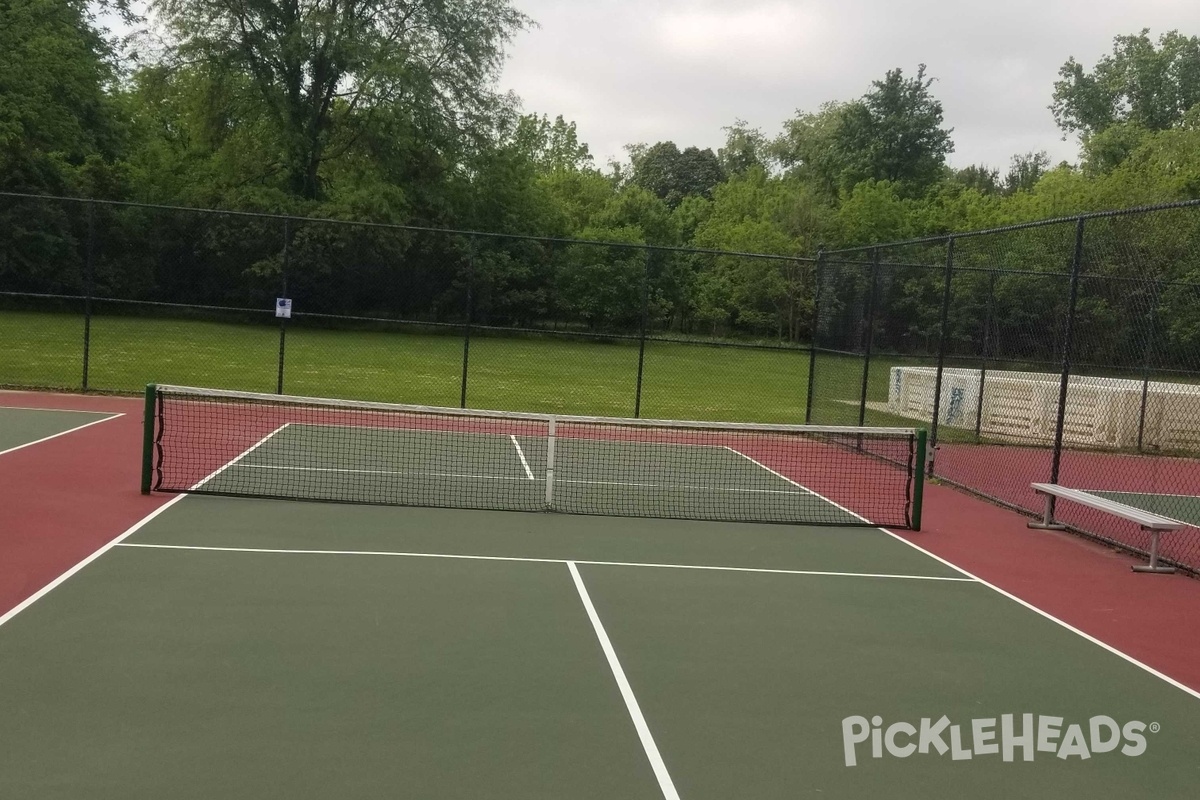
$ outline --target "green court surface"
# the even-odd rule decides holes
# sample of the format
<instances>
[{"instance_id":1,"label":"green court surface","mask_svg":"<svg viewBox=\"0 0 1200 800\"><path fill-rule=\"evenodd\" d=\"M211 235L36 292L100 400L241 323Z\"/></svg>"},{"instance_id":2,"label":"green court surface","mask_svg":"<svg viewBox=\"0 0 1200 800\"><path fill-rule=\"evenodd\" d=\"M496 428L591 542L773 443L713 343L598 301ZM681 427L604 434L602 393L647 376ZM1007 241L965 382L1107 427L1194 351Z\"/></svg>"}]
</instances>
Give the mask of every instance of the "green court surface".
<instances>
[{"instance_id":1,"label":"green court surface","mask_svg":"<svg viewBox=\"0 0 1200 800\"><path fill-rule=\"evenodd\" d=\"M298 499L445 507L538 511L547 507L546 478L549 445L545 436L426 430L385 429L292 423L283 426L203 484L203 492ZM563 513L764 522L816 521L831 524L861 524L861 519L728 446L573 438L556 441L553 507ZM881 483L863 488L880 496L870 503L888 523L903 525L906 486ZM894 477L895 468L861 457L880 476ZM186 459L191 453L182 445L175 457Z\"/></svg>"},{"instance_id":2,"label":"green court surface","mask_svg":"<svg viewBox=\"0 0 1200 800\"><path fill-rule=\"evenodd\" d=\"M1199 781L1200 699L878 529L804 527L486 511L362 506L191 496L176 503L0 627L0 798L497 798L727 800L731 798L1191 798Z\"/></svg>"},{"instance_id":3,"label":"green court surface","mask_svg":"<svg viewBox=\"0 0 1200 800\"><path fill-rule=\"evenodd\" d=\"M82 427L112 418L114 414L23 408L0 407L0 453L25 446L44 439L69 432Z\"/></svg>"},{"instance_id":4,"label":"green court surface","mask_svg":"<svg viewBox=\"0 0 1200 800\"><path fill-rule=\"evenodd\" d=\"M1088 490L1088 493L1183 522L1200 528L1200 496Z\"/></svg>"}]
</instances>

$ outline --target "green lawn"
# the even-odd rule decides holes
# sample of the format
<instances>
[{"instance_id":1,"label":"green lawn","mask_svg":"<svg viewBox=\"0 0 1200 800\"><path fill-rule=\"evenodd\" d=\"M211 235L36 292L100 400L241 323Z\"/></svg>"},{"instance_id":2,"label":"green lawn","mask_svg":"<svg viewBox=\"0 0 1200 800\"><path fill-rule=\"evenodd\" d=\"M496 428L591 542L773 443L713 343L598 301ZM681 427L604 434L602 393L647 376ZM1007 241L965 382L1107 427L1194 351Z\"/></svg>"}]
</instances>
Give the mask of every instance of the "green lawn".
<instances>
[{"instance_id":1,"label":"green lawn","mask_svg":"<svg viewBox=\"0 0 1200 800\"><path fill-rule=\"evenodd\" d=\"M135 393L151 382L268 392L276 389L280 335L276 326L226 322L130 317L93 317L88 386L91 390ZM638 351L636 341L602 342L552 337L506 338L476 335L471 341L467 399L469 407L622 416L634 414ZM374 330L337 331L307 327L295 319L286 338L285 391L290 394L458 406L461 392L463 341L459 336ZM808 352L649 342L646 349L641 416L792 423L804 421L809 361ZM79 389L82 381L83 321L79 316L0 310L0 386ZM813 422L828 424L857 424L862 371L860 358L820 356ZM872 402L887 399L888 369L899 361L881 358L873 361L868 396ZM912 421L869 410L867 423L913 425Z\"/></svg>"}]
</instances>

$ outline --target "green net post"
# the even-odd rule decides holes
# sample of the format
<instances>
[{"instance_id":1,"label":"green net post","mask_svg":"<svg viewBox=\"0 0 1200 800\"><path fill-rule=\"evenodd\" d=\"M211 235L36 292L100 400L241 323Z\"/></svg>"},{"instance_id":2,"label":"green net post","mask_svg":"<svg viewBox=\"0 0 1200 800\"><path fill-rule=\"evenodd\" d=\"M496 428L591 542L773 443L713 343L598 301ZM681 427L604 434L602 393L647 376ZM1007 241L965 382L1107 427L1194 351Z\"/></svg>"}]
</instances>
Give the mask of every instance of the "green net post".
<instances>
[{"instance_id":1,"label":"green net post","mask_svg":"<svg viewBox=\"0 0 1200 800\"><path fill-rule=\"evenodd\" d=\"M926 472L927 456L927 431L919 428L916 433L916 446L914 478L911 512L911 528L915 531L920 531L921 527L923 503L923 492Z\"/></svg>"},{"instance_id":2,"label":"green net post","mask_svg":"<svg viewBox=\"0 0 1200 800\"><path fill-rule=\"evenodd\" d=\"M152 485L154 435L155 425L157 388L155 384L148 384L145 390L143 429L141 488L142 494L150 494Z\"/></svg>"}]
</instances>

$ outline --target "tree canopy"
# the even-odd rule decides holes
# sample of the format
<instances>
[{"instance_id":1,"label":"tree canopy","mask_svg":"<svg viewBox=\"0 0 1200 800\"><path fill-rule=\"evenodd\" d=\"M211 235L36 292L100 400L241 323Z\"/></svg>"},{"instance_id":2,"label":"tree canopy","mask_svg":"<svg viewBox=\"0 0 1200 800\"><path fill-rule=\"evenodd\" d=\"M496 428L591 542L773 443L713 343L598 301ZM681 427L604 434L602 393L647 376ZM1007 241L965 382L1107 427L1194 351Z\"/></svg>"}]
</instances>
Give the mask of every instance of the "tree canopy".
<instances>
[{"instance_id":1,"label":"tree canopy","mask_svg":"<svg viewBox=\"0 0 1200 800\"><path fill-rule=\"evenodd\" d=\"M697 254L648 261L632 244L794 256L831 248L997 226L1094 210L1200 197L1200 43L1180 33L1123 35L1091 71L1071 58L1047 93L1062 130L1082 136L1080 163L1054 165L1044 151L1016 153L1008 164L950 165L954 143L931 71L892 68L855 98L836 98L763 129L737 117L712 140L629 144L626 163L597 165L581 125L551 109L528 110L495 82L516 34L535 24L509 0L153 0L155 30L165 44L134 61L99 29L84 0L0 0L0 137L1 189L609 243L604 247L488 239L495 246L473 249L462 241L391 231L367 238L359 228L300 226L289 233L289 286L332 313L356 307L436 319L461 306L470 279L479 320L503 325L563 314L588 327L636 324L626 314L645 290L656 324L687 331L800 340L815 284L802 262ZM282 268L281 232L264 223L199 225L185 217L131 211L96 221L120 235L122 246L97 256L97 276L110 292L139 297L206 297L215 303L241 302L238 287L264 293ZM0 202L0 290L73 291L82 280L78 245L88 223L42 205ZM908 301L928 289L913 283Z\"/></svg>"},{"instance_id":2,"label":"tree canopy","mask_svg":"<svg viewBox=\"0 0 1200 800\"><path fill-rule=\"evenodd\" d=\"M1166 130L1182 123L1186 114L1200 102L1200 37L1183 35L1176 31L1166 32L1154 43L1147 28L1137 34L1117 36L1111 53L1102 57L1090 73L1072 56L1059 70L1060 79L1055 85L1051 110L1064 133L1081 133L1085 139L1104 132L1115 125L1128 124L1152 131Z\"/></svg>"}]
</instances>

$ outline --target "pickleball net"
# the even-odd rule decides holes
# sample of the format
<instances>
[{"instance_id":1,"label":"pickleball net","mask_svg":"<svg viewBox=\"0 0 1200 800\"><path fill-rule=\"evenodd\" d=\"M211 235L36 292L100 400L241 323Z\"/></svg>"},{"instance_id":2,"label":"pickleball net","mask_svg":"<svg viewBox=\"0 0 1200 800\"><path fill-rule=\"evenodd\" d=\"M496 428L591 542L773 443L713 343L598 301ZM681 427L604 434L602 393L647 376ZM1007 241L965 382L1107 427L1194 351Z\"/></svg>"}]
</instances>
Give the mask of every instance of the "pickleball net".
<instances>
[{"instance_id":1,"label":"pickleball net","mask_svg":"<svg viewBox=\"0 0 1200 800\"><path fill-rule=\"evenodd\" d=\"M920 528L925 431L903 428L869 428L631 419L470 410L286 396L161 385L147 387L142 490L329 502L570 513L698 520Z\"/></svg>"}]
</instances>

